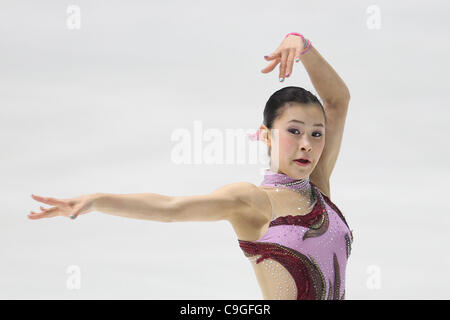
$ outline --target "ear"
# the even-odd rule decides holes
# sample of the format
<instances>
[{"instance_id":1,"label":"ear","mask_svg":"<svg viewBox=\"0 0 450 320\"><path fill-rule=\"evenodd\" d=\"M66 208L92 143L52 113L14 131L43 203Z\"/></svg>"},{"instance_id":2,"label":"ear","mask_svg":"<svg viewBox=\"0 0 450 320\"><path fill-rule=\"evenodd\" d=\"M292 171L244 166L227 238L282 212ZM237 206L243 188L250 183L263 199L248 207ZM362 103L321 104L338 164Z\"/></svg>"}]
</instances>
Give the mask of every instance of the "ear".
<instances>
[{"instance_id":1,"label":"ear","mask_svg":"<svg viewBox=\"0 0 450 320\"><path fill-rule=\"evenodd\" d=\"M265 126L266 125L261 125L259 128L259 134L260 140L265 142L266 143L269 148L271 144L270 133L270 129Z\"/></svg>"}]
</instances>

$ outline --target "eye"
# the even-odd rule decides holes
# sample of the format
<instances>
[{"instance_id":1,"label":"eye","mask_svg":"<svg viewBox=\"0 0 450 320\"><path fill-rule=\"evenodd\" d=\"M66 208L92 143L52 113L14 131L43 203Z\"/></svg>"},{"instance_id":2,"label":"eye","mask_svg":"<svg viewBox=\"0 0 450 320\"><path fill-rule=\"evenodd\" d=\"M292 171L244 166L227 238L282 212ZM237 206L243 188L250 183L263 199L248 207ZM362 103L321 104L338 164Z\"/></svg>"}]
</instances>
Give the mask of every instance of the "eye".
<instances>
[{"instance_id":1,"label":"eye","mask_svg":"<svg viewBox=\"0 0 450 320\"><path fill-rule=\"evenodd\" d=\"M294 134L296 133L294 132L299 132L300 134L300 131L296 129L289 129L288 131Z\"/></svg>"},{"instance_id":2,"label":"eye","mask_svg":"<svg viewBox=\"0 0 450 320\"><path fill-rule=\"evenodd\" d=\"M288 131L293 134L296 135L300 134L300 131L298 129L292 128L293 129L289 129ZM316 132L313 132L313 137L319 138L320 137L323 135L322 132L318 131L314 131ZM298 134L296 133L297 131L298 133Z\"/></svg>"},{"instance_id":3,"label":"eye","mask_svg":"<svg viewBox=\"0 0 450 320\"><path fill-rule=\"evenodd\" d=\"M318 134L320 135L314 137L321 137L322 135L323 134L319 131L317 131L313 133L313 135L317 133Z\"/></svg>"}]
</instances>

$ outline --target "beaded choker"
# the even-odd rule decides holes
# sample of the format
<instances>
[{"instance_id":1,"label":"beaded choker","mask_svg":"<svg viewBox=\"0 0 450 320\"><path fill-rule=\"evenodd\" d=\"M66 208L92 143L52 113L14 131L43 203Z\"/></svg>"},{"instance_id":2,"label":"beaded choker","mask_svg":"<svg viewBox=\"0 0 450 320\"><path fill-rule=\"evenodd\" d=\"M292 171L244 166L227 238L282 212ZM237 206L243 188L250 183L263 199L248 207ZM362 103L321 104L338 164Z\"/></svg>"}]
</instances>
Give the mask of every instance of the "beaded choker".
<instances>
[{"instance_id":1,"label":"beaded choker","mask_svg":"<svg viewBox=\"0 0 450 320\"><path fill-rule=\"evenodd\" d=\"M289 176L283 173L274 172L269 169L265 170L264 178L261 185L266 186L283 187L295 190L296 191L307 191L311 189L310 181L309 176L304 179L296 179Z\"/></svg>"}]
</instances>

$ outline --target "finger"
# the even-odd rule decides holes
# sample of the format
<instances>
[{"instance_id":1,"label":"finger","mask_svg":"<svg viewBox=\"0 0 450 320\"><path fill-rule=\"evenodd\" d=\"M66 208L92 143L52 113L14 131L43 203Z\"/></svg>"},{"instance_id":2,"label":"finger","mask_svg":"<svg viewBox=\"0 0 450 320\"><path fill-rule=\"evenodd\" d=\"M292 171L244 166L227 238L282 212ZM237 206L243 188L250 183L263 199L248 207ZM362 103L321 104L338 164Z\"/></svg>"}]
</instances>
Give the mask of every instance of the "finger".
<instances>
[{"instance_id":1,"label":"finger","mask_svg":"<svg viewBox=\"0 0 450 320\"><path fill-rule=\"evenodd\" d=\"M71 219L76 219L81 212L81 207L80 207L76 209L70 216Z\"/></svg>"},{"instance_id":2,"label":"finger","mask_svg":"<svg viewBox=\"0 0 450 320\"><path fill-rule=\"evenodd\" d=\"M35 195L31 195L34 200L45 203L46 204L59 206L63 206L64 207L69 205L64 201L55 198L49 197L43 197Z\"/></svg>"},{"instance_id":3,"label":"finger","mask_svg":"<svg viewBox=\"0 0 450 320\"><path fill-rule=\"evenodd\" d=\"M60 215L60 212L58 207L54 207L50 208L47 209L41 206L40 205L41 212L37 213L31 211L28 217L32 219L36 219L54 217Z\"/></svg>"},{"instance_id":4,"label":"finger","mask_svg":"<svg viewBox=\"0 0 450 320\"><path fill-rule=\"evenodd\" d=\"M295 51L294 49L291 49L289 52L286 63L286 72L285 77L289 77L291 75L293 67L293 63L294 59Z\"/></svg>"},{"instance_id":5,"label":"finger","mask_svg":"<svg viewBox=\"0 0 450 320\"><path fill-rule=\"evenodd\" d=\"M285 77L286 71L286 62L288 54L289 53L285 50L282 50L281 54L280 69L279 78L280 82L283 82Z\"/></svg>"},{"instance_id":6,"label":"finger","mask_svg":"<svg viewBox=\"0 0 450 320\"><path fill-rule=\"evenodd\" d=\"M276 50L276 51L266 56L263 57L268 61L276 59L281 57L280 51Z\"/></svg>"},{"instance_id":7,"label":"finger","mask_svg":"<svg viewBox=\"0 0 450 320\"><path fill-rule=\"evenodd\" d=\"M44 218L49 218L54 217L58 215L57 213L53 211L54 212L45 211L47 212L41 212L35 213L37 212L30 211L30 213L28 216L28 218L34 220Z\"/></svg>"},{"instance_id":8,"label":"finger","mask_svg":"<svg viewBox=\"0 0 450 320\"><path fill-rule=\"evenodd\" d=\"M277 66L280 61L280 59L278 58L274 60L270 63L270 64L260 71L263 73L265 73L273 71L273 69Z\"/></svg>"},{"instance_id":9,"label":"finger","mask_svg":"<svg viewBox=\"0 0 450 320\"><path fill-rule=\"evenodd\" d=\"M303 49L301 47L297 47L295 50L295 63L297 63L301 60L300 59L301 54L300 54Z\"/></svg>"},{"instance_id":10,"label":"finger","mask_svg":"<svg viewBox=\"0 0 450 320\"><path fill-rule=\"evenodd\" d=\"M42 213L51 214L55 213L57 215L61 215L61 209L59 207L45 208L41 206L40 207Z\"/></svg>"}]
</instances>

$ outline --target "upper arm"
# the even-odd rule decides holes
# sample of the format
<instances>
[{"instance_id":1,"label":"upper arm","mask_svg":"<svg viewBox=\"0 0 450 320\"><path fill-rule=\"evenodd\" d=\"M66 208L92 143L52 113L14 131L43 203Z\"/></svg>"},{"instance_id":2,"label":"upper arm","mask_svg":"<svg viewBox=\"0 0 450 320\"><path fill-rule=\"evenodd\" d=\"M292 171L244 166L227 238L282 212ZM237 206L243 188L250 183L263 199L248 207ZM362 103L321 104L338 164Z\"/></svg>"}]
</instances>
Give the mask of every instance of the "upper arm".
<instances>
[{"instance_id":1,"label":"upper arm","mask_svg":"<svg viewBox=\"0 0 450 320\"><path fill-rule=\"evenodd\" d=\"M325 131L325 145L319 160L310 176L311 181L319 187L323 193L330 197L330 190L329 181L339 153L342 141L346 117L348 109L349 99L335 105L324 103L324 108L327 120Z\"/></svg>"},{"instance_id":2,"label":"upper arm","mask_svg":"<svg viewBox=\"0 0 450 320\"><path fill-rule=\"evenodd\" d=\"M259 199L254 197L257 187L250 183L244 182L240 182L223 186L208 194L189 196L175 196L171 201L169 219L171 222L192 221L218 221L222 220L235 221L237 216L252 212L253 205L252 201Z\"/></svg>"}]
</instances>

